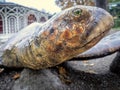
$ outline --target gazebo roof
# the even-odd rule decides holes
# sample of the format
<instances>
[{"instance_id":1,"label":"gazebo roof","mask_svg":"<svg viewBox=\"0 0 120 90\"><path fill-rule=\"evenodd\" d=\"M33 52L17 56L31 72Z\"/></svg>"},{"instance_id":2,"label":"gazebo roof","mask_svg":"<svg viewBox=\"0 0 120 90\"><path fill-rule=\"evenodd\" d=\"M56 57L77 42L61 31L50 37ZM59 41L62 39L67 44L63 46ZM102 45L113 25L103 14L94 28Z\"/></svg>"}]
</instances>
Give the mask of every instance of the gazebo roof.
<instances>
[{"instance_id":1,"label":"gazebo roof","mask_svg":"<svg viewBox=\"0 0 120 90\"><path fill-rule=\"evenodd\" d=\"M18 4L11 2L0 2L0 6L17 6L26 8L30 9L43 13L44 13L51 15L49 13L43 12L32 7L28 7Z\"/></svg>"}]
</instances>

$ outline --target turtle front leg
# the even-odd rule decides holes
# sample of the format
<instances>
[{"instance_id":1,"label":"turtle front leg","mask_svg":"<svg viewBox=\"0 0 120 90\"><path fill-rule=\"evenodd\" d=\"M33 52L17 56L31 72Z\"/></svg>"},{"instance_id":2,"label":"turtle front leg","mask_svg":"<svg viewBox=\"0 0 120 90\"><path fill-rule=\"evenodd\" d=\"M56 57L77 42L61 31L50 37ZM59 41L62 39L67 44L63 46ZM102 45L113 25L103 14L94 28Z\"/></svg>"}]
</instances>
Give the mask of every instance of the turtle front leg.
<instances>
[{"instance_id":1,"label":"turtle front leg","mask_svg":"<svg viewBox=\"0 0 120 90\"><path fill-rule=\"evenodd\" d=\"M112 63L111 63L110 67L110 71L117 74L120 74L120 51L118 51L116 56Z\"/></svg>"}]
</instances>

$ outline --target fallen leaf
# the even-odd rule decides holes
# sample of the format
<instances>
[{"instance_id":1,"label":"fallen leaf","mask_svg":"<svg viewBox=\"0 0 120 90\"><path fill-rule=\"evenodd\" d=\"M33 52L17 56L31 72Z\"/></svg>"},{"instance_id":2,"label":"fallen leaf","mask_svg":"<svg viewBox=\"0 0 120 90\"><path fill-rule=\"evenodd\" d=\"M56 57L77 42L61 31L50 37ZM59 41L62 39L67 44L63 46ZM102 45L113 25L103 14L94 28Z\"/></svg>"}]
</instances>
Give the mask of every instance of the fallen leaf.
<instances>
[{"instance_id":1,"label":"fallen leaf","mask_svg":"<svg viewBox=\"0 0 120 90\"><path fill-rule=\"evenodd\" d=\"M59 67L59 73L62 75L66 76L67 72L66 72L65 68L61 67Z\"/></svg>"},{"instance_id":2,"label":"fallen leaf","mask_svg":"<svg viewBox=\"0 0 120 90\"><path fill-rule=\"evenodd\" d=\"M4 70L4 68L0 68L0 72L1 74Z\"/></svg>"},{"instance_id":3,"label":"fallen leaf","mask_svg":"<svg viewBox=\"0 0 120 90\"><path fill-rule=\"evenodd\" d=\"M20 74L18 73L16 73L13 77L14 80L18 79L19 77L20 79Z\"/></svg>"}]
</instances>

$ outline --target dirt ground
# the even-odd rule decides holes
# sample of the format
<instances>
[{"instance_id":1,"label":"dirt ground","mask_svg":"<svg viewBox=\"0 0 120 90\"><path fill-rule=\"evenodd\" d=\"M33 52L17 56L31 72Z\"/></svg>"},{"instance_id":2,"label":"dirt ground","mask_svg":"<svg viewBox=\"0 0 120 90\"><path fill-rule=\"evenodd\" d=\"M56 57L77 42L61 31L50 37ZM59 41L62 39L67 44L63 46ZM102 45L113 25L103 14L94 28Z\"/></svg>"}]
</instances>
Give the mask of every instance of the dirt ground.
<instances>
[{"instance_id":1,"label":"dirt ground","mask_svg":"<svg viewBox=\"0 0 120 90\"><path fill-rule=\"evenodd\" d=\"M11 90L12 87L16 79L14 78L16 74L20 73L22 71L20 70L5 70L1 73L0 74L0 90Z\"/></svg>"},{"instance_id":2,"label":"dirt ground","mask_svg":"<svg viewBox=\"0 0 120 90\"><path fill-rule=\"evenodd\" d=\"M110 72L109 69L110 62L113 62L108 60L115 57L115 54L113 54L113 55L109 57L104 59L105 60L95 60L97 61L93 60L88 62L81 62L78 66L74 65L73 66L72 64L73 68L79 67L81 71L78 73L80 74L75 76L79 78L81 83L83 83L81 88L83 88L80 90L98 90L96 89L101 90L120 90L120 75L115 74ZM11 89L15 81L19 76L17 76L22 70L22 69L20 70L7 70L1 71L0 69L0 90L13 90ZM110 33L117 32L114 30L112 30ZM85 85L87 88L87 89L84 87ZM75 63L77 63L76 61ZM71 64L70 62L69 64Z\"/></svg>"}]
</instances>

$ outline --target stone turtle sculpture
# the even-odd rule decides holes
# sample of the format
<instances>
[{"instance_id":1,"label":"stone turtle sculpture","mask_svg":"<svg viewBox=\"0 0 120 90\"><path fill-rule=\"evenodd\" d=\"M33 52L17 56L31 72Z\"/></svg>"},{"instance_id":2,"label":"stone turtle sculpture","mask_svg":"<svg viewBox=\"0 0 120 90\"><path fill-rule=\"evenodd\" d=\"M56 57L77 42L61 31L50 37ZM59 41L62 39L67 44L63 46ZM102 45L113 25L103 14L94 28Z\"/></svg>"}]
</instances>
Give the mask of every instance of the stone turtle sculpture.
<instances>
[{"instance_id":1,"label":"stone turtle sculpture","mask_svg":"<svg viewBox=\"0 0 120 90\"><path fill-rule=\"evenodd\" d=\"M0 66L2 67L6 66L7 67L17 67L15 68L24 67L34 69L36 70L54 66L71 59L79 54L84 52L92 47L103 38L113 25L113 19L111 15L106 11L100 8L89 6L74 6L59 13L52 17L52 18L42 25L38 23L34 23L27 27L11 37L1 48L3 52L1 56Z\"/></svg>"},{"instance_id":2,"label":"stone turtle sculpture","mask_svg":"<svg viewBox=\"0 0 120 90\"><path fill-rule=\"evenodd\" d=\"M111 34L105 37L101 40L99 41L101 42L99 42L94 46L90 49L85 52L82 53L77 56L74 57L73 60L75 59L76 60L80 60L78 61L83 60L87 60L85 59L90 60L94 58L97 58L106 56L114 53L115 52L120 50L120 37L119 39L120 35L120 31L118 31L118 32Z\"/></svg>"}]
</instances>

